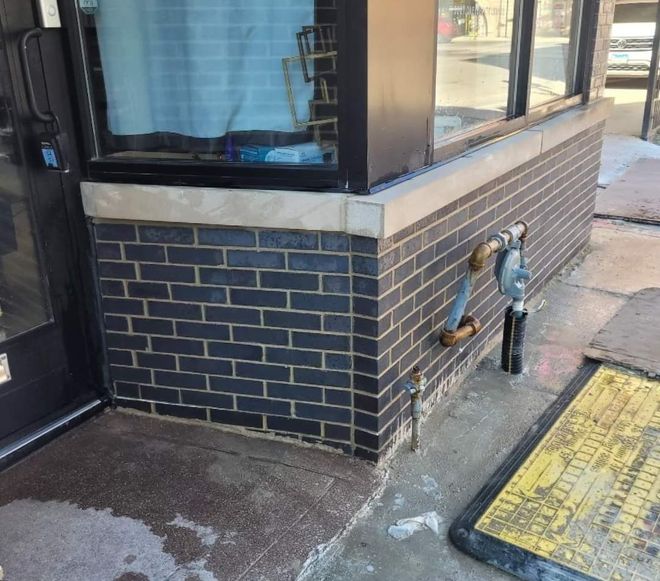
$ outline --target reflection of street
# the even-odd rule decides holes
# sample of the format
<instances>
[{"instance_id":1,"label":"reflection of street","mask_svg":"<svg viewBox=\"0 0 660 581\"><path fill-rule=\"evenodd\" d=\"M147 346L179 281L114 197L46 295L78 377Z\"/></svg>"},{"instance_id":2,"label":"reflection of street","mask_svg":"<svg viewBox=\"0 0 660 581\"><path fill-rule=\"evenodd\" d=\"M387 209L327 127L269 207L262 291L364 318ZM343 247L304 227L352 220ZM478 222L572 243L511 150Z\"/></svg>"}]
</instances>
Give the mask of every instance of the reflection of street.
<instances>
[{"instance_id":1,"label":"reflection of street","mask_svg":"<svg viewBox=\"0 0 660 581\"><path fill-rule=\"evenodd\" d=\"M485 122L503 117L506 112L508 98L511 39L504 39L459 37L448 43L438 44L438 53L436 87L436 136L465 129ZM568 51L568 39L561 37L539 37L534 51L535 61L532 87L533 103L540 103L563 95L565 91L566 62Z\"/></svg>"},{"instance_id":2,"label":"reflection of street","mask_svg":"<svg viewBox=\"0 0 660 581\"><path fill-rule=\"evenodd\" d=\"M569 62L569 37L549 36L543 37L537 36L535 40L535 47L533 55L533 68L531 85L530 106L533 107L567 94L567 80L569 75L567 70Z\"/></svg>"},{"instance_id":3,"label":"reflection of street","mask_svg":"<svg viewBox=\"0 0 660 581\"><path fill-rule=\"evenodd\" d=\"M5 127L0 135L0 175L3 179L0 183L0 341L4 340L39 325L48 319L40 272L34 246L27 199L21 179L19 166L14 152L16 146L11 127Z\"/></svg>"},{"instance_id":4,"label":"reflection of street","mask_svg":"<svg viewBox=\"0 0 660 581\"><path fill-rule=\"evenodd\" d=\"M485 40L480 39L460 38L449 44L438 45L438 55L436 85L436 107L459 107L490 110L506 110L508 91L510 48L511 41L507 39Z\"/></svg>"}]
</instances>

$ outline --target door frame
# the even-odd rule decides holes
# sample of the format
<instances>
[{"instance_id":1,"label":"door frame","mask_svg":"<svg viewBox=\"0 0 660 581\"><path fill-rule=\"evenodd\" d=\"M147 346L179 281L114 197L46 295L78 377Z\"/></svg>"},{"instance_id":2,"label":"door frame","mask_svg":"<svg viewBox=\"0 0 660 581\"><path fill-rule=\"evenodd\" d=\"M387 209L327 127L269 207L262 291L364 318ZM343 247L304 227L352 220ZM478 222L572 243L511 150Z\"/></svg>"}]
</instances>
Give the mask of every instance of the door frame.
<instances>
[{"instance_id":1,"label":"door frame","mask_svg":"<svg viewBox=\"0 0 660 581\"><path fill-rule=\"evenodd\" d=\"M76 115L77 107L71 52L66 28L45 29L43 36L30 45L30 72L38 102L43 109L55 111L70 138L69 160L72 170L65 175L44 170L30 145L43 126L32 119L27 106L24 74L17 45L20 34L32 19L33 27L37 26L36 10L32 2L21 0L0 0L0 16L10 79L9 94L13 97L16 146L23 159L21 173L25 182L27 203L31 208L36 250L45 282L45 293L52 308L50 321L2 342L0 351L16 350L37 338L56 328L61 329L62 348L66 351L67 372L72 384L85 400L77 409L63 408L20 430L3 442L0 451L0 469L104 406L110 401L103 340L101 312L98 297L95 269L96 262L88 224L84 215L80 193L80 145L81 125ZM55 209L61 214L56 221L49 220Z\"/></svg>"}]
</instances>

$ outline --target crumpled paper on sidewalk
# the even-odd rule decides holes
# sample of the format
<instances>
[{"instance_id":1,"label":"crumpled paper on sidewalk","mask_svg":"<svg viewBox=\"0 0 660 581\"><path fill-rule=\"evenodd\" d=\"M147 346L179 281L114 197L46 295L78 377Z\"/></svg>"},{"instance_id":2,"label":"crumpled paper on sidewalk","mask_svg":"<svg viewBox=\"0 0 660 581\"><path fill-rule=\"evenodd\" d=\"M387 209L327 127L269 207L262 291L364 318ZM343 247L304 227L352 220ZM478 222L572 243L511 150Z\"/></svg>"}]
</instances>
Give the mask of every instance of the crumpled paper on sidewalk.
<instances>
[{"instance_id":1,"label":"crumpled paper on sidewalk","mask_svg":"<svg viewBox=\"0 0 660 581\"><path fill-rule=\"evenodd\" d=\"M417 532L424 530L428 528L437 535L439 534L439 525L442 519L435 510L416 517L412 517L398 520L388 528L388 534L396 540L402 540L408 538Z\"/></svg>"}]
</instances>

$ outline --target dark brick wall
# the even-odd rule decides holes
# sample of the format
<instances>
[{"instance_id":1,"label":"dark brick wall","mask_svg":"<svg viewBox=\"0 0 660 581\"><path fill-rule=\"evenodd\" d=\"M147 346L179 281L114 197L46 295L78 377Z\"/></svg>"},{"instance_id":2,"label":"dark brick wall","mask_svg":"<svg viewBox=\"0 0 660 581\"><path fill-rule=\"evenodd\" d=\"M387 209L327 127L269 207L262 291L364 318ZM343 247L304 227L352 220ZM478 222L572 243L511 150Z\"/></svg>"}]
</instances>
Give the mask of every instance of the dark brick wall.
<instances>
[{"instance_id":1,"label":"dark brick wall","mask_svg":"<svg viewBox=\"0 0 660 581\"><path fill-rule=\"evenodd\" d=\"M437 341L471 249L487 235L521 218L530 224L529 257L535 276L529 290L536 290L586 244L595 197L603 124L513 171L384 241L329 233L114 223L95 224L109 363L117 403L140 410L247 427L329 444L373 460L382 456L409 421L409 400L401 387L412 366L420 363L429 380L427 404L443 397L459 374L469 366L500 330L505 301L497 292L491 269L480 277L469 308L486 326L480 335L459 348L443 349Z\"/></svg>"},{"instance_id":2,"label":"dark brick wall","mask_svg":"<svg viewBox=\"0 0 660 581\"><path fill-rule=\"evenodd\" d=\"M110 370L118 403L146 411L267 430L329 443L350 451L352 447L352 367L350 237L339 234L107 223L95 224Z\"/></svg>"},{"instance_id":3,"label":"dark brick wall","mask_svg":"<svg viewBox=\"0 0 660 581\"><path fill-rule=\"evenodd\" d=\"M507 300L499 294L493 275L494 262L479 277L467 311L477 316L485 327L479 336L450 349L439 346L438 338L464 273L470 251L489 235L519 220L525 220L530 226L528 256L534 278L528 288L531 294L538 289L584 246L589 237L595 199L600 158L603 123L571 141L512 171L387 239L365 241L353 258L354 282L354 361L355 441L357 454L375 459L382 455L410 421L409 396L401 389L412 367L419 363L429 381L425 402L434 402L446 395L453 382L483 351L488 342L499 335Z\"/></svg>"}]
</instances>

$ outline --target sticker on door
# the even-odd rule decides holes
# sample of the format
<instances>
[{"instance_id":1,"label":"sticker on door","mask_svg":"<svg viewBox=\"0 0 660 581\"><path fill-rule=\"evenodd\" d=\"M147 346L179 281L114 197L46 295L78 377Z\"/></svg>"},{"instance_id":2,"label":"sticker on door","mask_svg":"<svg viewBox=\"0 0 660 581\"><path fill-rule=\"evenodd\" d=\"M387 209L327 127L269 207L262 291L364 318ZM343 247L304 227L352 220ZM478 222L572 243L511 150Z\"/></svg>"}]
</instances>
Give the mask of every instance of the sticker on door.
<instances>
[{"instance_id":1,"label":"sticker on door","mask_svg":"<svg viewBox=\"0 0 660 581\"><path fill-rule=\"evenodd\" d=\"M11 375L9 365L8 358L6 354L0 354L0 385L11 381Z\"/></svg>"}]
</instances>

